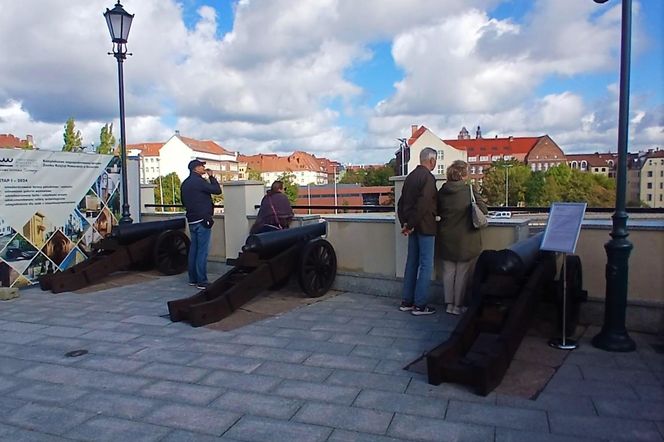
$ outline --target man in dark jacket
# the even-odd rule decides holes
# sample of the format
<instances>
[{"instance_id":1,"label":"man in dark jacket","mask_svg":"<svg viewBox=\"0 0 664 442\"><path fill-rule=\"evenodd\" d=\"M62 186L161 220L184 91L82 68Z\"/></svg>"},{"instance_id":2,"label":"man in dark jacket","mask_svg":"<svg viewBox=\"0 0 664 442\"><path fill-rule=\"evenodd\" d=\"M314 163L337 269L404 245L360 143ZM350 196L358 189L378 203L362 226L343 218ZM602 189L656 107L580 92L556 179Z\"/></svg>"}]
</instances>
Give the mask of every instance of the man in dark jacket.
<instances>
[{"instance_id":1,"label":"man in dark jacket","mask_svg":"<svg viewBox=\"0 0 664 442\"><path fill-rule=\"evenodd\" d=\"M427 305L429 289L432 277L436 227L436 199L437 191L434 177L431 172L436 165L437 153L435 149L426 146L420 153L420 163L405 179L401 196L398 202L397 213L402 228L401 232L408 237L408 249L402 297L402 302L399 308L402 311L409 311L414 315L429 315L435 313L435 309Z\"/></svg>"},{"instance_id":2,"label":"man in dark jacket","mask_svg":"<svg viewBox=\"0 0 664 442\"><path fill-rule=\"evenodd\" d=\"M288 198L284 193L284 186L282 181L277 180L273 182L270 189L262 199L256 220L250 231L252 234L284 229L288 228L294 216L292 207Z\"/></svg>"},{"instance_id":3,"label":"man in dark jacket","mask_svg":"<svg viewBox=\"0 0 664 442\"><path fill-rule=\"evenodd\" d=\"M181 198L186 210L186 216L189 228L191 241L188 258L188 264L189 284L201 289L206 288L208 284L207 271L207 260L214 209L211 194L221 194L221 189L219 183L209 170L204 168L205 162L193 159L189 164L190 175L181 183Z\"/></svg>"}]
</instances>

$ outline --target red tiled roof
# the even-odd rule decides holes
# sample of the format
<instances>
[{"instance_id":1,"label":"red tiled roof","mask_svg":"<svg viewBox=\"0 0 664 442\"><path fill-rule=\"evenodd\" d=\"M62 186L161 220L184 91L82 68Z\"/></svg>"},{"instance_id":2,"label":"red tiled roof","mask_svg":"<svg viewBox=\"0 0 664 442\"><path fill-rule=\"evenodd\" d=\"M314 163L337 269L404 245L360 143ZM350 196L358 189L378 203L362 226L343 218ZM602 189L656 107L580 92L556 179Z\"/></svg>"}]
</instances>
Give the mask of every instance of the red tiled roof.
<instances>
[{"instance_id":1,"label":"red tiled roof","mask_svg":"<svg viewBox=\"0 0 664 442\"><path fill-rule=\"evenodd\" d=\"M469 157L475 156L486 155L506 154L510 155L523 154L527 154L543 136L539 137L522 137L490 138L460 139L442 140L446 143L458 149L466 150Z\"/></svg>"},{"instance_id":2,"label":"red tiled roof","mask_svg":"<svg viewBox=\"0 0 664 442\"><path fill-rule=\"evenodd\" d=\"M129 150L130 149L140 150L142 156L159 156L159 152L161 148L166 143L160 142L154 142L152 143L147 143L129 144L125 147Z\"/></svg>"},{"instance_id":3,"label":"red tiled roof","mask_svg":"<svg viewBox=\"0 0 664 442\"><path fill-rule=\"evenodd\" d=\"M11 134L0 134L0 147L2 148L23 147L25 140L22 140L15 136Z\"/></svg>"},{"instance_id":4,"label":"red tiled roof","mask_svg":"<svg viewBox=\"0 0 664 442\"><path fill-rule=\"evenodd\" d=\"M183 143L196 152L200 152L213 154L218 155L224 154L229 155L233 155L233 153L225 149L213 141L209 140L197 140L190 138L177 135L178 137Z\"/></svg>"},{"instance_id":5,"label":"red tiled roof","mask_svg":"<svg viewBox=\"0 0 664 442\"><path fill-rule=\"evenodd\" d=\"M246 162L249 168L263 172L297 171L300 170L319 171L323 172L327 170L314 155L305 152L297 151L287 157L281 157L274 154L260 154L248 156L240 155L238 160L242 162Z\"/></svg>"},{"instance_id":6,"label":"red tiled roof","mask_svg":"<svg viewBox=\"0 0 664 442\"><path fill-rule=\"evenodd\" d=\"M412 133L411 137L407 140L407 145L410 146L426 131L429 130L424 126L420 126L416 131Z\"/></svg>"},{"instance_id":7,"label":"red tiled roof","mask_svg":"<svg viewBox=\"0 0 664 442\"><path fill-rule=\"evenodd\" d=\"M645 156L648 158L664 158L664 150L655 150L657 151L650 152Z\"/></svg>"},{"instance_id":8,"label":"red tiled roof","mask_svg":"<svg viewBox=\"0 0 664 442\"><path fill-rule=\"evenodd\" d=\"M589 166L594 167L606 167L609 165L608 161L612 159L615 165L618 159L618 155L615 153L594 153L592 154L566 154L566 158L568 163L575 161L579 162L586 161Z\"/></svg>"}]
</instances>

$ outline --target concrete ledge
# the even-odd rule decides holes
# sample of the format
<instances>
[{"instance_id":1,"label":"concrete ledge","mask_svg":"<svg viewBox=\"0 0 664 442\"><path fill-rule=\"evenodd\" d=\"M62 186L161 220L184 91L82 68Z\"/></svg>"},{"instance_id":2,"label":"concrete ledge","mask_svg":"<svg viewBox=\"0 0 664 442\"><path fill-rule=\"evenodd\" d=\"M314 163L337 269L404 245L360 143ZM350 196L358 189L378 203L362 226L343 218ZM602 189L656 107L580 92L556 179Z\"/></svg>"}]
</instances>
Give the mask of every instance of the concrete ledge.
<instances>
[{"instance_id":1,"label":"concrete ledge","mask_svg":"<svg viewBox=\"0 0 664 442\"><path fill-rule=\"evenodd\" d=\"M640 302L628 302L626 314L626 329L630 331L654 334L664 334L664 305L660 304ZM593 299L589 299L586 303L582 304L579 319L580 323L594 325L602 327L604 320L604 300Z\"/></svg>"}]
</instances>

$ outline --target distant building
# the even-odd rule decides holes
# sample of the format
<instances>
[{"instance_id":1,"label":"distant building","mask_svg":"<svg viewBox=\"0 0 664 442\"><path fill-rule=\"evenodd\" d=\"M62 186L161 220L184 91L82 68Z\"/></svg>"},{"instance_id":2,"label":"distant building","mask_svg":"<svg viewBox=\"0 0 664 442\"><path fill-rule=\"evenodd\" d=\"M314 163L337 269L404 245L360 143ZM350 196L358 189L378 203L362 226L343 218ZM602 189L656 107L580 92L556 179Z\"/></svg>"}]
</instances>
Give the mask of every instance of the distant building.
<instances>
[{"instance_id":1,"label":"distant building","mask_svg":"<svg viewBox=\"0 0 664 442\"><path fill-rule=\"evenodd\" d=\"M313 155L305 152L297 151L286 157L273 154L239 155L238 161L247 164L247 169L253 170L260 173L262 179L267 185L285 174L293 175L295 183L300 186L313 185L322 185L327 184L331 181L334 182L334 176L338 180L341 175L343 168L339 163L323 158L317 158Z\"/></svg>"},{"instance_id":2,"label":"distant building","mask_svg":"<svg viewBox=\"0 0 664 442\"><path fill-rule=\"evenodd\" d=\"M21 139L17 137L12 134L0 134L0 148L28 148L32 149L35 148L34 144L33 135L26 135L26 139Z\"/></svg>"},{"instance_id":3,"label":"distant building","mask_svg":"<svg viewBox=\"0 0 664 442\"><path fill-rule=\"evenodd\" d=\"M187 166L190 160L197 159L206 162L206 168L210 169L221 181L239 180L239 173L238 154L227 150L211 140L199 140L181 136L178 130L166 143L143 143L127 145L128 156L136 155L140 156L141 184L149 183L160 176L165 176L173 172L177 174L180 180L184 180L189 174Z\"/></svg>"},{"instance_id":4,"label":"distant building","mask_svg":"<svg viewBox=\"0 0 664 442\"><path fill-rule=\"evenodd\" d=\"M295 205L310 206L334 206L336 197L336 206L384 205L393 204L393 186L378 186L364 187L358 184L328 184L317 186L300 186L298 189L298 197ZM334 209L312 209L314 213L334 213ZM295 213L307 213L308 209L295 209ZM344 211L341 207L338 211Z\"/></svg>"},{"instance_id":5,"label":"distant building","mask_svg":"<svg viewBox=\"0 0 664 442\"><path fill-rule=\"evenodd\" d=\"M421 151L426 147L430 147L437 151L437 161L436 168L432 173L445 176L447 167L455 160L466 160L466 151L462 149L445 142L424 126L411 125L411 135L407 140L403 140L399 150L395 152L397 175L406 175L419 165L419 156ZM404 166L402 169L402 160Z\"/></svg>"},{"instance_id":6,"label":"distant building","mask_svg":"<svg viewBox=\"0 0 664 442\"><path fill-rule=\"evenodd\" d=\"M600 153L596 152L591 154L568 154L566 155L568 167L581 171L604 175L613 178L616 176L616 172L618 160L618 153Z\"/></svg>"},{"instance_id":7,"label":"distant building","mask_svg":"<svg viewBox=\"0 0 664 442\"><path fill-rule=\"evenodd\" d=\"M529 165L532 171L545 171L566 162L565 154L557 144L547 135L535 137L515 137L511 136L502 138L483 138L478 125L475 138L471 138L466 128L462 127L457 139L442 140L447 144L456 148L465 150L469 167L469 177L476 181L481 182L485 172L494 161L506 161L515 160Z\"/></svg>"},{"instance_id":8,"label":"distant building","mask_svg":"<svg viewBox=\"0 0 664 442\"><path fill-rule=\"evenodd\" d=\"M645 202L650 208L664 208L664 150L655 149L657 150L649 150L645 155L643 159L640 176L641 177L640 190L641 201Z\"/></svg>"}]
</instances>

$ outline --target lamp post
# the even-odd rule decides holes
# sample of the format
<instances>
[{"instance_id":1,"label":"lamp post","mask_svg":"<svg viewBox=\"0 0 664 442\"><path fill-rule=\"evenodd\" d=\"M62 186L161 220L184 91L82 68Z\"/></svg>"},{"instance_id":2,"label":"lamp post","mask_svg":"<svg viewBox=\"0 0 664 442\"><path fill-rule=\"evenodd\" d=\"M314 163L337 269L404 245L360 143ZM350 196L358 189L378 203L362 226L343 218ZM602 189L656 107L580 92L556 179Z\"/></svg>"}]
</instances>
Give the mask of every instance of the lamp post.
<instances>
[{"instance_id":1,"label":"lamp post","mask_svg":"<svg viewBox=\"0 0 664 442\"><path fill-rule=\"evenodd\" d=\"M505 207L509 207L509 196L508 198L509 192L509 168L513 166L510 164L505 164Z\"/></svg>"},{"instance_id":2,"label":"lamp post","mask_svg":"<svg viewBox=\"0 0 664 442\"><path fill-rule=\"evenodd\" d=\"M628 261L633 245L627 238L627 214L625 209L626 197L627 153L629 114L629 92L631 45L631 0L622 0L621 31L620 82L618 135L618 158L616 196L616 209L612 217L612 230L610 234L612 238L605 245L607 256L607 261L605 273L606 285L604 324L600 332L592 340L592 345L603 350L618 352L627 352L635 350L636 344L628 335L625 325L628 282ZM608 0L593 0L597 3L604 3Z\"/></svg>"},{"instance_id":3,"label":"lamp post","mask_svg":"<svg viewBox=\"0 0 664 442\"><path fill-rule=\"evenodd\" d=\"M405 148L408 147L406 138L398 138L396 139L400 142L401 164L401 171L400 175L403 176L405 175Z\"/></svg>"},{"instance_id":4,"label":"lamp post","mask_svg":"<svg viewBox=\"0 0 664 442\"><path fill-rule=\"evenodd\" d=\"M127 56L127 48L126 46L131 25L134 15L127 13L118 1L112 10L107 9L104 14L112 40L113 45L112 52L107 53L116 57L118 64L119 94L120 122L121 167L122 169L122 216L119 222L121 224L134 222L131 217L128 199L127 178L127 159L126 144L125 121L123 76L123 62Z\"/></svg>"},{"instance_id":5,"label":"lamp post","mask_svg":"<svg viewBox=\"0 0 664 442\"><path fill-rule=\"evenodd\" d=\"M336 205L337 206L338 205L337 196L337 166L335 163L334 168L334 198L335 212L333 213L337 214L338 212Z\"/></svg>"}]
</instances>

